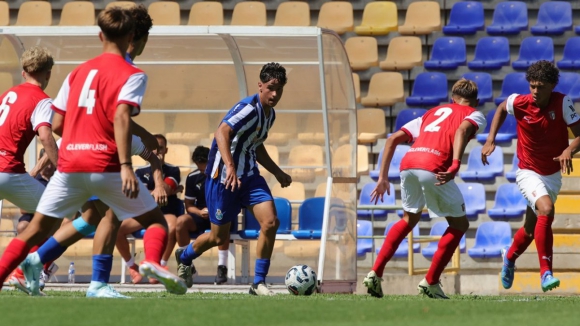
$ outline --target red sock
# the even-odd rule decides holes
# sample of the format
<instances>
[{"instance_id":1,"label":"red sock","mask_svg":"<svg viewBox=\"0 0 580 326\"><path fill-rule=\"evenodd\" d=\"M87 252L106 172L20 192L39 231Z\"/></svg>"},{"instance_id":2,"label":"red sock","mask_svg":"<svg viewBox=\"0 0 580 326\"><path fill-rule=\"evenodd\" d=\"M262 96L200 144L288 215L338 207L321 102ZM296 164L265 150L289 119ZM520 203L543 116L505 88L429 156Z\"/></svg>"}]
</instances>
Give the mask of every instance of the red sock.
<instances>
[{"instance_id":1,"label":"red sock","mask_svg":"<svg viewBox=\"0 0 580 326\"><path fill-rule=\"evenodd\" d=\"M534 235L535 240L540 264L540 275L542 275L547 271L552 271L553 247L553 235L551 225L553 221L553 217L542 215L538 215Z\"/></svg>"},{"instance_id":2,"label":"red sock","mask_svg":"<svg viewBox=\"0 0 580 326\"><path fill-rule=\"evenodd\" d=\"M145 259L146 261L150 261L159 264L166 246L168 237L167 232L164 228L156 227L149 227L146 231L143 238L144 243Z\"/></svg>"},{"instance_id":3,"label":"red sock","mask_svg":"<svg viewBox=\"0 0 580 326\"><path fill-rule=\"evenodd\" d=\"M405 220L401 219L393 225L389 231L385 240L382 246L372 269L376 273L378 277L382 277L386 264L392 257L396 251L399 245L412 229Z\"/></svg>"},{"instance_id":4,"label":"red sock","mask_svg":"<svg viewBox=\"0 0 580 326\"><path fill-rule=\"evenodd\" d=\"M23 241L17 238L15 238L9 243L0 259L0 280L4 281L9 275L26 257L29 251L28 245ZM0 290L2 286L2 282L0 282Z\"/></svg>"},{"instance_id":5,"label":"red sock","mask_svg":"<svg viewBox=\"0 0 580 326\"><path fill-rule=\"evenodd\" d=\"M507 255L507 259L512 262L515 262L518 257L524 253L527 248L532 242L535 238L528 236L523 226L518 230L514 236L513 242L508 251Z\"/></svg>"},{"instance_id":6,"label":"red sock","mask_svg":"<svg viewBox=\"0 0 580 326\"><path fill-rule=\"evenodd\" d=\"M431 265L425 278L428 284L432 285L439 282L441 274L451 259L455 251L459 244L464 232L450 227L448 227L438 243L438 248L433 257Z\"/></svg>"}]
</instances>

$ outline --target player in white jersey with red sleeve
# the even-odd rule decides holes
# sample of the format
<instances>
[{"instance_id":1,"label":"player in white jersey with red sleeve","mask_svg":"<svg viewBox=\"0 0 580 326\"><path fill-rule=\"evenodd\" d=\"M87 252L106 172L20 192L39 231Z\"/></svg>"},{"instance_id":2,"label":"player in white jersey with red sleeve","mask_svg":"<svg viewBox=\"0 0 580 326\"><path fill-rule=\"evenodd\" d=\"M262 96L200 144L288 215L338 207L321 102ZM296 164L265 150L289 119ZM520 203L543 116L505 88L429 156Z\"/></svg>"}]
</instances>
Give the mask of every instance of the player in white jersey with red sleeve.
<instances>
[{"instance_id":1,"label":"player in white jersey with red sleeve","mask_svg":"<svg viewBox=\"0 0 580 326\"><path fill-rule=\"evenodd\" d=\"M383 297L381 284L385 265L391 258L402 241L419 221L423 208L427 206L431 218L445 217L449 225L438 244L438 248L434 255L428 273L418 286L420 292L434 299L449 299L442 290L439 283L440 276L469 226L465 211L463 196L453 179L460 167L461 161L466 145L475 134L485 129L486 119L482 113L474 109L478 104L478 94L477 85L472 81L461 79L452 88L453 103L436 107L428 111L424 116L409 122L387 139L383 153L378 184L371 194L371 201L383 200L384 193L389 193L388 170L396 146L403 142L415 142L401 161L401 194L404 212L403 218L392 226L384 242L373 267L363 282L372 296Z\"/></svg>"},{"instance_id":2,"label":"player in white jersey with red sleeve","mask_svg":"<svg viewBox=\"0 0 580 326\"><path fill-rule=\"evenodd\" d=\"M554 218L554 205L562 184L562 173L569 174L572 168L572 155L580 150L580 119L569 96L553 91L559 80L559 71L553 63L543 60L530 65L526 73L526 79L529 83L531 93L527 95L512 94L508 99L499 105L490 127L490 132L482 151L482 162L487 165L487 157L495 150L495 137L507 114L513 114L517 122L517 154L519 161L518 169L516 173L516 181L521 192L528 201L528 206L523 227L515 233L512 245L502 250L503 260L501 279L503 287L509 289L513 283L516 260L535 239L540 267L541 287L544 292L560 286L560 280L554 277L552 272L553 254L553 237L551 225ZM575 138L570 144L568 138L568 126L572 131Z\"/></svg>"},{"instance_id":3,"label":"player in white jersey with red sleeve","mask_svg":"<svg viewBox=\"0 0 580 326\"><path fill-rule=\"evenodd\" d=\"M187 289L182 281L174 275L162 269L158 264L167 241L167 226L159 208L144 186L136 179L131 163L131 116L139 113L141 101L145 91L147 78L144 72L126 62L124 57L134 32L134 21L129 10L113 7L101 12L97 19L101 31L99 37L103 43L103 54L82 64L67 76L59 93L53 104L55 129L62 128L62 144L59 150L58 169L40 200L34 218L28 228L8 245L0 261L0 266L7 266L6 270L0 270L1 278L24 259L29 247L41 241L52 226L66 216L70 216L92 196L96 196L113 210L116 216L121 220L133 217L148 228L144 238L145 260L141 265L141 271L145 276L158 279L172 293L183 294ZM28 257L21 266L30 284L32 294L39 294L37 278L42 267L41 263Z\"/></svg>"}]
</instances>

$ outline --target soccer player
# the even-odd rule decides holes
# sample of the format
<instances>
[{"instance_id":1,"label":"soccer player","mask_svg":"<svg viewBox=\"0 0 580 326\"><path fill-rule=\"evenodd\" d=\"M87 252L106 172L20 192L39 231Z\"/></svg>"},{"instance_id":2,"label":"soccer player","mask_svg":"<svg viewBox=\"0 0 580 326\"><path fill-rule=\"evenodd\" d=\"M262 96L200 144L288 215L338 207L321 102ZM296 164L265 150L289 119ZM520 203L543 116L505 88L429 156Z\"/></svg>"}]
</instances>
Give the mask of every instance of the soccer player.
<instances>
[{"instance_id":1,"label":"soccer player","mask_svg":"<svg viewBox=\"0 0 580 326\"><path fill-rule=\"evenodd\" d=\"M508 113L514 115L517 122L518 141L517 146L517 155L520 162L516 174L516 182L521 192L528 202L528 206L523 227L516 232L511 246L502 250L503 260L501 279L504 288L509 289L513 284L516 259L522 254L535 238L540 267L541 287L544 292L560 286L560 280L553 276L552 270L553 256L553 237L551 225L554 218L554 205L562 184L561 173L569 174L572 169L572 155L580 150L580 119L569 96L553 91L559 80L559 71L553 63L543 60L530 65L526 73L526 79L529 83L531 93L527 95L513 94L500 104L491 123L489 135L482 149L482 163L488 164L487 157L495 150L495 138ZM573 131L575 138L569 145L567 127Z\"/></svg>"},{"instance_id":2,"label":"soccer player","mask_svg":"<svg viewBox=\"0 0 580 326\"><path fill-rule=\"evenodd\" d=\"M473 108L478 105L478 86L472 81L461 79L455 83L452 89L452 103L435 107L430 110L423 116L409 122L389 137L386 142L377 187L371 192L371 199L376 204L379 198L382 202L384 193L389 194L388 170L396 146L403 142L415 142L401 161L401 192L404 215L402 219L395 223L387 235L373 267L363 282L371 295L379 298L383 296L381 284L383 272L386 264L392 257L401 242L419 221L423 209L426 204L431 218L445 217L449 225L441 238L426 277L418 284L418 291L434 299L448 299L439 283L440 275L450 260L462 237L469 227L469 223L466 217L463 197L453 179L459 169L465 148L470 139L486 127L486 119L482 113Z\"/></svg>"},{"instance_id":3,"label":"soccer player","mask_svg":"<svg viewBox=\"0 0 580 326\"><path fill-rule=\"evenodd\" d=\"M261 227L257 245L257 255L254 282L248 291L254 295L274 295L267 287L264 281L268 272L277 229L279 225L271 193L263 177L259 175L258 163L274 175L283 188L289 186L292 181L290 176L282 171L270 158L263 144L275 119L274 107L280 99L287 81L285 68L277 63L268 63L261 68L258 85L258 93L241 100L226 114L216 132L211 148L207 165L205 191L211 228L210 232L201 234L192 245L188 245L179 258L179 275L183 280L191 278L191 264L194 259L210 248L225 244L230 232L230 225L237 217L243 207L248 208L255 216Z\"/></svg>"},{"instance_id":4,"label":"soccer player","mask_svg":"<svg viewBox=\"0 0 580 326\"><path fill-rule=\"evenodd\" d=\"M141 183L136 178L131 165L131 116L139 113L140 105L146 86L146 75L140 70L125 61L124 56L133 37L134 21L128 10L113 7L100 12L97 21L101 30L99 37L103 43L103 54L82 64L67 76L59 93L53 104L55 129L62 133L63 140L56 172L39 202L35 216L28 228L8 245L0 261L0 278L8 274L25 257L29 247L41 241L51 227L63 217L69 216L91 196L95 195L112 209L120 220L135 216L144 225L149 226L144 238L145 260L140 267L141 273L149 277L157 278L171 293L184 294L187 288L181 280L158 265L167 240L167 227L160 209ZM29 280L32 294L38 294L38 278L42 264L31 255L20 265Z\"/></svg>"},{"instance_id":5,"label":"soccer player","mask_svg":"<svg viewBox=\"0 0 580 326\"><path fill-rule=\"evenodd\" d=\"M194 233L196 237L211 228L207 206L205 198L205 182L206 178L205 174L209 153L209 148L202 146L197 146L192 155L192 160L198 169L189 174L186 180L185 195L185 203L186 213L177 219L176 232L177 243L179 247L175 253L178 265L183 268L186 265L179 265L180 257L182 253L190 243L190 233ZM229 244L229 232L222 245L218 246L218 263L217 272L214 283L217 285L223 284L227 282L227 263ZM193 279L189 278L184 281L189 288L193 285ZM196 274L195 266L191 264L191 276ZM237 228L237 223L231 223L230 233L233 228ZM185 275L185 270L180 272Z\"/></svg>"}]
</instances>

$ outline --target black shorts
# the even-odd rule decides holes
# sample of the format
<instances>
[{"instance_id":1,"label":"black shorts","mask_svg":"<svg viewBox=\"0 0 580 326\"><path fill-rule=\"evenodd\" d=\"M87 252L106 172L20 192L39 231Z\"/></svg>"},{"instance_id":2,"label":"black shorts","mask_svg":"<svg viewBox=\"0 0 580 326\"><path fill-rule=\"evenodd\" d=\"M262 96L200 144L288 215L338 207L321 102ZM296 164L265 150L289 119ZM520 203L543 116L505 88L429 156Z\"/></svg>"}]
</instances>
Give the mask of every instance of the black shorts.
<instances>
[{"instance_id":1,"label":"black shorts","mask_svg":"<svg viewBox=\"0 0 580 326\"><path fill-rule=\"evenodd\" d=\"M172 214L178 217L184 214L185 213L184 202L176 197L170 197L166 206L161 206L161 211L165 214Z\"/></svg>"},{"instance_id":2,"label":"black shorts","mask_svg":"<svg viewBox=\"0 0 580 326\"><path fill-rule=\"evenodd\" d=\"M18 222L31 222L31 221L33 218L34 214L32 214L24 213L18 220Z\"/></svg>"}]
</instances>

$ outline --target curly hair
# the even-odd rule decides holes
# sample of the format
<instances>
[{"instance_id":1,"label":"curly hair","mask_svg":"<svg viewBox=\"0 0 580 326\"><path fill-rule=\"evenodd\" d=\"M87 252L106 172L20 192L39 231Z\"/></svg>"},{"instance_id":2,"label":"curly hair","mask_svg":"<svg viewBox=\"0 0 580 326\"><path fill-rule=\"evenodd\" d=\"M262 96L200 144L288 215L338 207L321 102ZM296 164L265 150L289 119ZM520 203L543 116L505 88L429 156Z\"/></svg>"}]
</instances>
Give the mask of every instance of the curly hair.
<instances>
[{"instance_id":1,"label":"curly hair","mask_svg":"<svg viewBox=\"0 0 580 326\"><path fill-rule=\"evenodd\" d=\"M551 62L546 60L541 60L534 63L527 69L526 76L526 80L529 82L535 81L557 85L559 81L559 71L557 67Z\"/></svg>"},{"instance_id":2,"label":"curly hair","mask_svg":"<svg viewBox=\"0 0 580 326\"><path fill-rule=\"evenodd\" d=\"M284 67L278 63L272 62L263 66L260 72L260 80L262 83L266 83L273 79L277 79L280 84L285 85L287 82L286 71Z\"/></svg>"},{"instance_id":3,"label":"curly hair","mask_svg":"<svg viewBox=\"0 0 580 326\"><path fill-rule=\"evenodd\" d=\"M30 74L47 71L51 70L54 64L53 58L50 52L45 48L37 46L33 46L25 51L22 55L21 58L22 67L25 72Z\"/></svg>"},{"instance_id":4,"label":"curly hair","mask_svg":"<svg viewBox=\"0 0 580 326\"><path fill-rule=\"evenodd\" d=\"M153 23L152 19L148 13L147 8L142 4L132 7L130 10L135 23L135 29L133 43L140 40L149 34L149 31L152 27Z\"/></svg>"}]
</instances>

